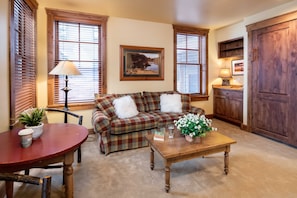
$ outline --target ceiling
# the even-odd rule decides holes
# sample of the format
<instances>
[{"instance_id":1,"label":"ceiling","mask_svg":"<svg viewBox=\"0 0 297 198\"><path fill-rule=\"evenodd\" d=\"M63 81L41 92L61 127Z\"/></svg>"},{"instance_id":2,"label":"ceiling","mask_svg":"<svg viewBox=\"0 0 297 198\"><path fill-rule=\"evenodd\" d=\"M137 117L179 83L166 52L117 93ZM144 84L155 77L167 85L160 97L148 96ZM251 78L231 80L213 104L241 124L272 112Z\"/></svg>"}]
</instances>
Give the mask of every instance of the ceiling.
<instances>
[{"instance_id":1,"label":"ceiling","mask_svg":"<svg viewBox=\"0 0 297 198\"><path fill-rule=\"evenodd\" d=\"M53 4L57 1L57 5L64 5L74 9L81 8L81 10L86 10L103 15L134 19L157 22L182 25L186 25L205 28L217 28L232 24L242 20L243 18L288 2L293 1L294 0L53 0L49 1Z\"/></svg>"}]
</instances>

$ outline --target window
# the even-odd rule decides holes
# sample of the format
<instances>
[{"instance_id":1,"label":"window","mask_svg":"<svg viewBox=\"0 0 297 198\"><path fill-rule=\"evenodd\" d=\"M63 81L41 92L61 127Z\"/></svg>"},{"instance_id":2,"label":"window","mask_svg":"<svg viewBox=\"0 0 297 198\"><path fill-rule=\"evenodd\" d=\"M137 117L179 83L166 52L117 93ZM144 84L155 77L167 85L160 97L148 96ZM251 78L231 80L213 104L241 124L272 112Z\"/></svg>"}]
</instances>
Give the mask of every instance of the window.
<instances>
[{"instance_id":1,"label":"window","mask_svg":"<svg viewBox=\"0 0 297 198\"><path fill-rule=\"evenodd\" d=\"M11 4L10 36L10 126L12 126L16 121L19 114L26 109L36 106L36 12L38 5L35 0L12 0Z\"/></svg>"},{"instance_id":2,"label":"window","mask_svg":"<svg viewBox=\"0 0 297 198\"><path fill-rule=\"evenodd\" d=\"M94 94L97 93L101 94L106 92L105 73L105 59L106 27L107 17L103 16L73 12L47 9L48 19L48 71L50 71L61 61L66 60L71 61L75 64L82 74L83 75L68 76L68 87L72 90L68 92L68 102L71 109L84 109L93 108L94 104ZM56 76L48 75L48 99L50 107L57 107L64 106L65 98L65 92L62 90L65 86L64 76Z\"/></svg>"},{"instance_id":3,"label":"window","mask_svg":"<svg viewBox=\"0 0 297 198\"><path fill-rule=\"evenodd\" d=\"M193 101L198 100L208 100L208 90L207 86L208 82L208 60L207 56L208 50L208 31L210 30L204 29L192 28L184 27L173 25L174 31L174 63L175 61L174 78L175 90L181 93L185 93L190 94Z\"/></svg>"}]
</instances>

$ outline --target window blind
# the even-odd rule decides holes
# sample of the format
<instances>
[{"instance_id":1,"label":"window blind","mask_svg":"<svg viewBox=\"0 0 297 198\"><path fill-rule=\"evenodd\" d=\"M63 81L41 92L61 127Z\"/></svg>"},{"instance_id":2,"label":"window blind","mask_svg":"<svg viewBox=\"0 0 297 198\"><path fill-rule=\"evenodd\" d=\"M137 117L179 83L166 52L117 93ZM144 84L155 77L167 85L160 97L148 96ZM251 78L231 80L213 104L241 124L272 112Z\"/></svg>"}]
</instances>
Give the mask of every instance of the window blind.
<instances>
[{"instance_id":1,"label":"window blind","mask_svg":"<svg viewBox=\"0 0 297 198\"><path fill-rule=\"evenodd\" d=\"M27 108L36 107L36 36L35 32L36 28L36 18L37 2L33 0L15 0L11 2L11 14L10 35L11 33L10 42L10 49L11 47L10 56L11 56L10 63L10 75L11 79L10 88L11 91L10 96L10 114L11 126L16 120L18 115Z\"/></svg>"},{"instance_id":2,"label":"window blind","mask_svg":"<svg viewBox=\"0 0 297 198\"><path fill-rule=\"evenodd\" d=\"M177 26L174 25L173 27L175 31L175 68L175 87L178 92L191 94L202 95L207 95L207 38L208 30Z\"/></svg>"},{"instance_id":3,"label":"window blind","mask_svg":"<svg viewBox=\"0 0 297 198\"><path fill-rule=\"evenodd\" d=\"M101 86L99 75L99 71L101 71L100 49L101 39L101 27L97 25L89 25L78 23L72 23L57 21L56 24L56 47L57 51L55 61L56 65L60 61L67 60L71 61L75 64L82 74L83 75L68 76L68 85L71 90L68 94L68 103L77 103L90 102L94 101L94 93L101 93ZM64 76L55 76L55 85L54 103L64 103L65 100L64 91L60 90L65 86Z\"/></svg>"}]
</instances>

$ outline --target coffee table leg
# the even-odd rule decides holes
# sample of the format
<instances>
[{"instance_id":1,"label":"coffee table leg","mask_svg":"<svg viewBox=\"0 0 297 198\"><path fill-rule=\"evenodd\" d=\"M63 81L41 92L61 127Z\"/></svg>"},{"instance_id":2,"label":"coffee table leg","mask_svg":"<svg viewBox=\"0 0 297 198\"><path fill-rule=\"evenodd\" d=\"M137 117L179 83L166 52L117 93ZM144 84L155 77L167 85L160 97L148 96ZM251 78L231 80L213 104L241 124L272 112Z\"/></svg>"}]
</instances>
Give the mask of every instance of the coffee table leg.
<instances>
[{"instance_id":1,"label":"coffee table leg","mask_svg":"<svg viewBox=\"0 0 297 198\"><path fill-rule=\"evenodd\" d=\"M154 151L150 145L150 151L151 149L150 154L150 167L152 171L154 168Z\"/></svg>"},{"instance_id":2,"label":"coffee table leg","mask_svg":"<svg viewBox=\"0 0 297 198\"><path fill-rule=\"evenodd\" d=\"M171 163L170 165L167 161L165 164L165 189L167 193L169 192L170 188L170 167Z\"/></svg>"},{"instance_id":3,"label":"coffee table leg","mask_svg":"<svg viewBox=\"0 0 297 198\"><path fill-rule=\"evenodd\" d=\"M226 146L226 149L224 155L224 171L226 175L228 174L229 170L229 158L230 146Z\"/></svg>"}]
</instances>

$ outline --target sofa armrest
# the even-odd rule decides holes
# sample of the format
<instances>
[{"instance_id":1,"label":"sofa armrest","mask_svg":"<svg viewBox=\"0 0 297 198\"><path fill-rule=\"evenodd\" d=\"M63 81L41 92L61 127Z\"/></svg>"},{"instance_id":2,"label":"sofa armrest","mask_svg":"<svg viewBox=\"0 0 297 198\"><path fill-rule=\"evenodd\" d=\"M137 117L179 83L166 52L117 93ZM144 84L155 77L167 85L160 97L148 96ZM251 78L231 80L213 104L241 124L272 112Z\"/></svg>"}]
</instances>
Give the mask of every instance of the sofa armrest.
<instances>
[{"instance_id":1,"label":"sofa armrest","mask_svg":"<svg viewBox=\"0 0 297 198\"><path fill-rule=\"evenodd\" d=\"M103 112L98 109L94 109L92 115L92 124L96 133L100 133L100 135L106 135L106 132L109 131L110 127L110 118L106 116Z\"/></svg>"},{"instance_id":2,"label":"sofa armrest","mask_svg":"<svg viewBox=\"0 0 297 198\"><path fill-rule=\"evenodd\" d=\"M190 107L190 112L196 114L204 115L205 114L205 110L201 108L193 106Z\"/></svg>"}]
</instances>

